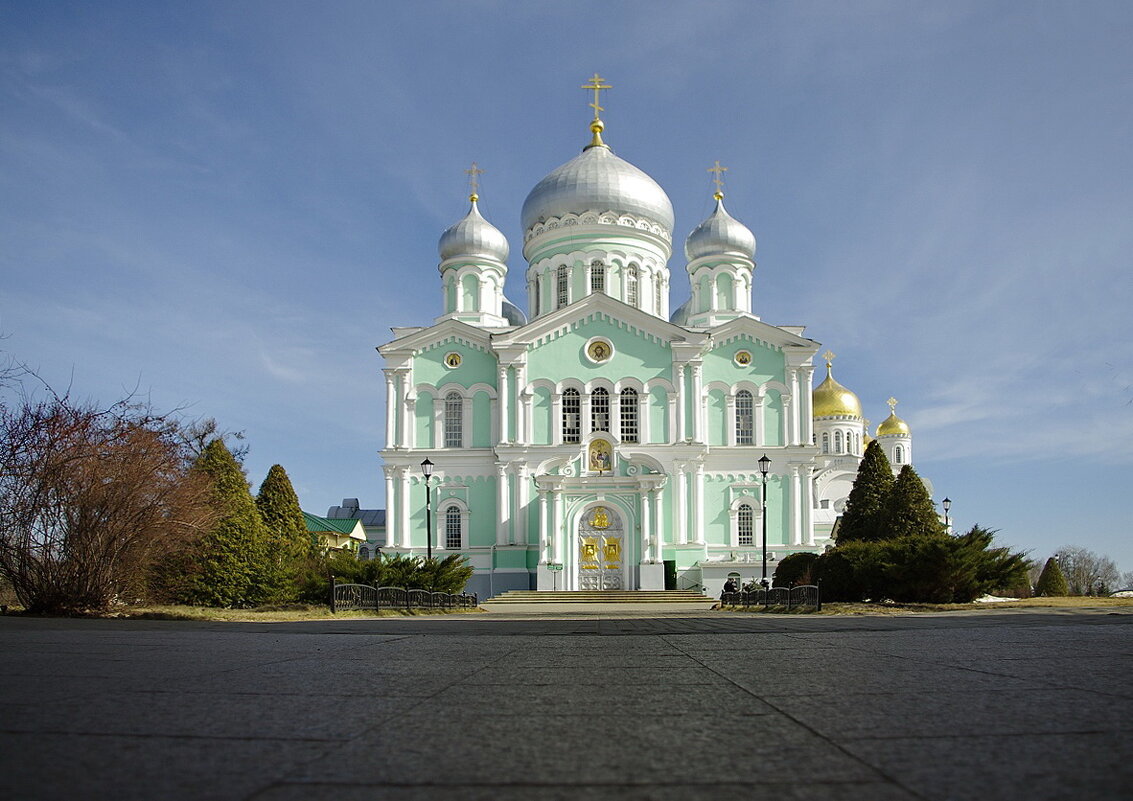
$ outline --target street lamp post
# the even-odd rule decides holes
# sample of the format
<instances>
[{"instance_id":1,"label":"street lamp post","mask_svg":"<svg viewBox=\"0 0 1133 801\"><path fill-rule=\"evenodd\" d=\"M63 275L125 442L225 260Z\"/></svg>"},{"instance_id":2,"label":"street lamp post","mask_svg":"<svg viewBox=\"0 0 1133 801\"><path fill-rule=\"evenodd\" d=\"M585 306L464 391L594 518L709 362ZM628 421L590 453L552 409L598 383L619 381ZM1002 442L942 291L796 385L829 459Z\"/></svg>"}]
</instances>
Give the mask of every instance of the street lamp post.
<instances>
[{"instance_id":1,"label":"street lamp post","mask_svg":"<svg viewBox=\"0 0 1133 801\"><path fill-rule=\"evenodd\" d=\"M950 532L950 522L949 513L952 501L947 497L945 497L942 502L942 506L944 511L945 525L946 533Z\"/></svg>"},{"instance_id":2,"label":"street lamp post","mask_svg":"<svg viewBox=\"0 0 1133 801\"><path fill-rule=\"evenodd\" d=\"M762 478L762 491L761 495L762 511L762 565L761 584L766 591L768 589L767 570L767 477L771 461L765 453L758 462L760 471Z\"/></svg>"},{"instance_id":3,"label":"street lamp post","mask_svg":"<svg viewBox=\"0 0 1133 801\"><path fill-rule=\"evenodd\" d=\"M430 481L433 471L433 463L427 457L421 464L422 471L425 478L426 490L426 512L427 546L427 559L431 561L432 541L431 504L431 486Z\"/></svg>"}]
</instances>

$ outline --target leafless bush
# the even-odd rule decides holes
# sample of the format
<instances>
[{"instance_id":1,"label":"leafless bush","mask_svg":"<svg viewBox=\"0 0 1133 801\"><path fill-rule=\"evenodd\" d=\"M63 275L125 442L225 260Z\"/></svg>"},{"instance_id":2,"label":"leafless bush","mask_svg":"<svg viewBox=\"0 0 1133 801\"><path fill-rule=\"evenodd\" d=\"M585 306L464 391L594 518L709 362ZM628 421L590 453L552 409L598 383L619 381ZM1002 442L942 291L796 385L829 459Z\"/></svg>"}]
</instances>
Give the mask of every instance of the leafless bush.
<instances>
[{"instance_id":1,"label":"leafless bush","mask_svg":"<svg viewBox=\"0 0 1133 801\"><path fill-rule=\"evenodd\" d=\"M10 582L21 604L30 611L62 613L106 609L118 597L129 599L144 594L147 570L157 555L186 547L215 520L208 503L208 483L190 470L193 453L186 427L174 416L157 414L145 406L125 400L105 409L53 395L43 400L24 399L10 406L0 404L0 574Z\"/></svg>"}]
</instances>

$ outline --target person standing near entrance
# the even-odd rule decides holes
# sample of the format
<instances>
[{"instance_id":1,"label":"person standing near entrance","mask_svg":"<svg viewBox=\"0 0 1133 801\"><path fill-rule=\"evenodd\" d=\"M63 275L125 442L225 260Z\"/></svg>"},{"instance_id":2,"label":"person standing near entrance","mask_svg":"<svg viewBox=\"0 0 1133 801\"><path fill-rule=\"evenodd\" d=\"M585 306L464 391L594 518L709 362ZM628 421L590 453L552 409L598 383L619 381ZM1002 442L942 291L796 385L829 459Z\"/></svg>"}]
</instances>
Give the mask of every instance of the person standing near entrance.
<instances>
[{"instance_id":1,"label":"person standing near entrance","mask_svg":"<svg viewBox=\"0 0 1133 801\"><path fill-rule=\"evenodd\" d=\"M737 584L734 578L728 577L723 587L721 598L722 601L725 595L736 592L737 590Z\"/></svg>"}]
</instances>

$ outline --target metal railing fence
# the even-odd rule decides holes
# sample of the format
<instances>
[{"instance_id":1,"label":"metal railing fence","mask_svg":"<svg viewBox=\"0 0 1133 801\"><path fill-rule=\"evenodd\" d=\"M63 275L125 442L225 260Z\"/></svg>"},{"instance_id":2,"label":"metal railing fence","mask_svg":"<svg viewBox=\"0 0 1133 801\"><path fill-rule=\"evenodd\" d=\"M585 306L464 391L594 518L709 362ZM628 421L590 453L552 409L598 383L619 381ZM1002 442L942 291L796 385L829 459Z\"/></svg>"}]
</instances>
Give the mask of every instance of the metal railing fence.
<instances>
[{"instance_id":1,"label":"metal railing fence","mask_svg":"<svg viewBox=\"0 0 1133 801\"><path fill-rule=\"evenodd\" d=\"M432 592L422 589L409 589L398 587L375 587L370 585L350 583L338 583L337 579L332 579L330 606L332 613L349 610L414 609L475 609L478 605L478 594Z\"/></svg>"},{"instance_id":2,"label":"metal railing fence","mask_svg":"<svg viewBox=\"0 0 1133 801\"><path fill-rule=\"evenodd\" d=\"M810 605L820 612L822 607L820 585L799 585L791 587L758 588L721 594L721 605L741 607L762 606L782 606L789 610Z\"/></svg>"}]
</instances>

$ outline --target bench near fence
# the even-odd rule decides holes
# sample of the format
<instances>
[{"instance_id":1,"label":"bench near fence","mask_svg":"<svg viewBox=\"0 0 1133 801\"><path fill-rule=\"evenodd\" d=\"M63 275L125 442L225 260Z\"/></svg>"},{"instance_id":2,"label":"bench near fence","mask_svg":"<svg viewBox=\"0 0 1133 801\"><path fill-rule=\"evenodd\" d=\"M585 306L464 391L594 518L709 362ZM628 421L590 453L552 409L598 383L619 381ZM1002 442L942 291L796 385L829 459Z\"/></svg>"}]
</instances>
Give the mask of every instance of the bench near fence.
<instances>
[{"instance_id":1,"label":"bench near fence","mask_svg":"<svg viewBox=\"0 0 1133 801\"><path fill-rule=\"evenodd\" d=\"M819 585L800 585L792 587L772 587L768 589L760 588L721 594L721 606L785 606L788 610L804 606L813 606L816 611L821 611L821 592Z\"/></svg>"},{"instance_id":2,"label":"bench near fence","mask_svg":"<svg viewBox=\"0 0 1133 801\"><path fill-rule=\"evenodd\" d=\"M332 578L330 608L332 613L349 610L412 609L473 609L478 607L478 595L462 593L458 595L421 589L409 589L398 587L377 587L363 584L341 583Z\"/></svg>"}]
</instances>

